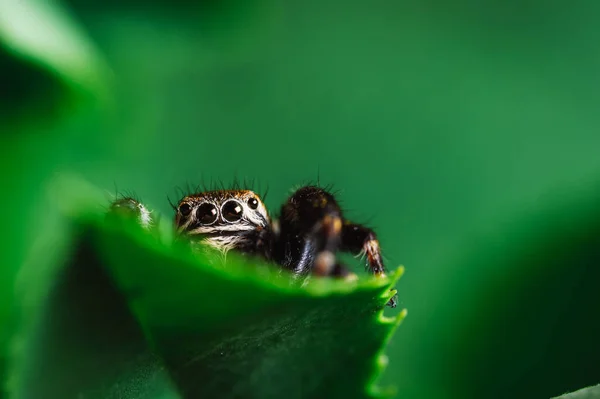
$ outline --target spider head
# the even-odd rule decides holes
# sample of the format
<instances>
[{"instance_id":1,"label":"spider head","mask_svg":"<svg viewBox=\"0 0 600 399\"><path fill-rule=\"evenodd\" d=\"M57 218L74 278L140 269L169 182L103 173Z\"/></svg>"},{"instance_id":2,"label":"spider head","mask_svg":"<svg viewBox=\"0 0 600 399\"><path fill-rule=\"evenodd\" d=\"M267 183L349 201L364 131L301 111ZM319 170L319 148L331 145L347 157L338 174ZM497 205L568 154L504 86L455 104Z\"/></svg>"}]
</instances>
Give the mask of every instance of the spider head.
<instances>
[{"instance_id":1,"label":"spider head","mask_svg":"<svg viewBox=\"0 0 600 399\"><path fill-rule=\"evenodd\" d=\"M249 236L270 226L270 220L265 206L259 196L249 190L214 190L190 195L183 198L179 203L176 210L175 223L177 231L188 236L197 236L202 237L202 241L218 249L225 251L238 246L242 242L247 241Z\"/></svg>"}]
</instances>

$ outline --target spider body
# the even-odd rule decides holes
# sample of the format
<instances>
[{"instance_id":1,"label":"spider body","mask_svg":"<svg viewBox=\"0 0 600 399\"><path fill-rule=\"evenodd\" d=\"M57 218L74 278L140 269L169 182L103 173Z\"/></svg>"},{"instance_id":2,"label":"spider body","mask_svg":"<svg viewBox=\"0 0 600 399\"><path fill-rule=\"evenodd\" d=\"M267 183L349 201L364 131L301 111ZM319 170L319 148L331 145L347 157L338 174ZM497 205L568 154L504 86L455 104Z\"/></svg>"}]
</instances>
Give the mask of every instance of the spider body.
<instances>
[{"instance_id":1,"label":"spider body","mask_svg":"<svg viewBox=\"0 0 600 399\"><path fill-rule=\"evenodd\" d=\"M296 190L281 207L279 220L272 220L264 204L258 195L249 190L215 190L201 192L185 196L175 206L175 228L179 236L189 239L192 245L199 248L208 245L224 253L233 250L240 253L260 257L291 272L296 280L305 281L311 275L353 279L357 276L335 258L339 251L366 256L367 268L376 276L385 277L385 270L377 237L371 229L345 219L341 208L332 193L323 188L315 186L305 186ZM133 206L125 199L126 209L137 210L142 208ZM396 307L396 301L393 297L387 305Z\"/></svg>"}]
</instances>

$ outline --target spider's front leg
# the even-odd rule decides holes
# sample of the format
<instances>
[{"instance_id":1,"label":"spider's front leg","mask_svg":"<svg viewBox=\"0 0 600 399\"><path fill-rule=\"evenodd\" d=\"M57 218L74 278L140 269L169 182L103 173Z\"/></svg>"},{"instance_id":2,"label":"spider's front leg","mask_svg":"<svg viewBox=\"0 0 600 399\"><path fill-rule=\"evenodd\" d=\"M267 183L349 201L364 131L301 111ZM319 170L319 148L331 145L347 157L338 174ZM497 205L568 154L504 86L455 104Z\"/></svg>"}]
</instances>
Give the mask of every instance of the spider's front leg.
<instances>
[{"instance_id":1,"label":"spider's front leg","mask_svg":"<svg viewBox=\"0 0 600 399\"><path fill-rule=\"evenodd\" d=\"M279 263L300 277L306 276L311 273L316 275L349 278L355 278L357 276L336 260L336 252L341 251L366 255L369 269L376 276L385 277L385 270L378 241L374 232L368 228L345 220L340 207L332 194L321 188L313 186L307 186L297 190L282 207L278 240L275 246L276 250L275 257ZM388 305L395 308L396 302L393 298Z\"/></svg>"},{"instance_id":2,"label":"spider's front leg","mask_svg":"<svg viewBox=\"0 0 600 399\"><path fill-rule=\"evenodd\" d=\"M299 274L310 271L318 275L328 275L343 274L335 260L335 253L339 250L356 254L364 253L367 257L368 265L371 272L377 276L385 276L385 270L378 241L374 232L368 228L348 221L344 219L339 205L332 194L321 188L312 186L301 188L294 193L283 206L280 223L280 239L284 247L280 257L283 261L283 265Z\"/></svg>"},{"instance_id":3,"label":"spider's front leg","mask_svg":"<svg viewBox=\"0 0 600 399\"><path fill-rule=\"evenodd\" d=\"M141 227L148 230L151 229L154 223L151 213L141 202L131 197L122 197L124 198L119 198L112 202L106 215L107 219L115 221L128 220L132 220L138 224Z\"/></svg>"},{"instance_id":4,"label":"spider's front leg","mask_svg":"<svg viewBox=\"0 0 600 399\"><path fill-rule=\"evenodd\" d=\"M364 226L345 220L342 230L342 239L341 250L347 252L357 255L365 255L367 259L367 266L372 273L379 277L385 277L385 269L378 240L373 230ZM397 297L393 296L388 302L388 306L395 308L397 305Z\"/></svg>"},{"instance_id":5,"label":"spider's front leg","mask_svg":"<svg viewBox=\"0 0 600 399\"><path fill-rule=\"evenodd\" d=\"M275 249L275 258L277 262L300 277L305 277L312 273L321 276L337 275L342 276L347 274L344 267L336 262L335 254L339 250L341 243L341 235L343 223L342 212L334 197L326 191L318 187L308 186L299 189L292 195L282 207L279 223L279 233Z\"/></svg>"},{"instance_id":6,"label":"spider's front leg","mask_svg":"<svg viewBox=\"0 0 600 399\"><path fill-rule=\"evenodd\" d=\"M372 273L379 277L385 277L385 270L378 240L373 230L364 226L345 220L342 231L342 241L341 250L352 253L355 255L365 255L367 259L367 266Z\"/></svg>"},{"instance_id":7,"label":"spider's front leg","mask_svg":"<svg viewBox=\"0 0 600 399\"><path fill-rule=\"evenodd\" d=\"M289 198L282 208L280 223L280 249L279 257L284 266L299 274L310 271L318 275L332 275L340 272L335 261L335 252L340 251L366 255L369 269L374 275L384 277L385 271L378 240L374 232L368 228L344 219L340 207L332 194L321 188L312 186L307 186L299 189Z\"/></svg>"}]
</instances>

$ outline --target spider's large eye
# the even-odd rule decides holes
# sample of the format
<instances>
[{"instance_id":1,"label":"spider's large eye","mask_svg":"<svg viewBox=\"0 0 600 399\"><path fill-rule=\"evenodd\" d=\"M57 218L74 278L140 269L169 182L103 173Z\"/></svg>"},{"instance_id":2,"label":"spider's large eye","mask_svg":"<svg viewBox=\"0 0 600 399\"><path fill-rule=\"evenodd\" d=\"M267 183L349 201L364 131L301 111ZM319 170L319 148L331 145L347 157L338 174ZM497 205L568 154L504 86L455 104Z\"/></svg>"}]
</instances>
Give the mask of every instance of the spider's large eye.
<instances>
[{"instance_id":1,"label":"spider's large eye","mask_svg":"<svg viewBox=\"0 0 600 399\"><path fill-rule=\"evenodd\" d=\"M188 203L184 203L179 206L179 212L185 217L186 217L190 214L192 207Z\"/></svg>"},{"instance_id":2,"label":"spider's large eye","mask_svg":"<svg viewBox=\"0 0 600 399\"><path fill-rule=\"evenodd\" d=\"M233 200L229 200L223 204L221 209L222 213L222 217L229 222L234 222L240 220L242 217L243 212L243 208L241 204Z\"/></svg>"},{"instance_id":3,"label":"spider's large eye","mask_svg":"<svg viewBox=\"0 0 600 399\"><path fill-rule=\"evenodd\" d=\"M253 197L250 197L247 202L249 207L254 210L258 208L259 203L257 199Z\"/></svg>"},{"instance_id":4,"label":"spider's large eye","mask_svg":"<svg viewBox=\"0 0 600 399\"><path fill-rule=\"evenodd\" d=\"M218 216L218 212L216 206L210 203L204 203L198 207L196 213L196 217L199 222L203 225L209 225L215 222Z\"/></svg>"}]
</instances>

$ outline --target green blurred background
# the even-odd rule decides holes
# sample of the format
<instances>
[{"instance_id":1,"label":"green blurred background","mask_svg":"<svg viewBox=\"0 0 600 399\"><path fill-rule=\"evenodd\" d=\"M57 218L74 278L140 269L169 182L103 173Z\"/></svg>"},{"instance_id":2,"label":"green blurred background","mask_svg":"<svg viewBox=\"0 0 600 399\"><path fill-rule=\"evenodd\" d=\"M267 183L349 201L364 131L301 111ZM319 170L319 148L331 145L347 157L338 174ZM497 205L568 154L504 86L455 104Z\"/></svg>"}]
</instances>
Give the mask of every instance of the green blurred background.
<instances>
[{"instance_id":1,"label":"green blurred background","mask_svg":"<svg viewBox=\"0 0 600 399\"><path fill-rule=\"evenodd\" d=\"M169 218L167 195L176 199L176 187L214 180L253 179L270 190L266 205L276 211L293 186L317 179L338 189L349 217L377 228L389 267L405 264L407 272L399 286L401 304L410 314L387 348L390 363L381 383L397 385L401 398L547 397L600 382L598 295L592 284L600 278L594 214L600 165L600 90L599 4L595 2L521 1L302 1L204 1L190 5L183 2L6 0L0 4L0 146L2 186L1 316L8 322L0 332L6 336L10 328L13 279L36 234L36 221L45 215L44 192L55 174L74 171L111 194L116 188L131 191Z\"/></svg>"}]
</instances>

